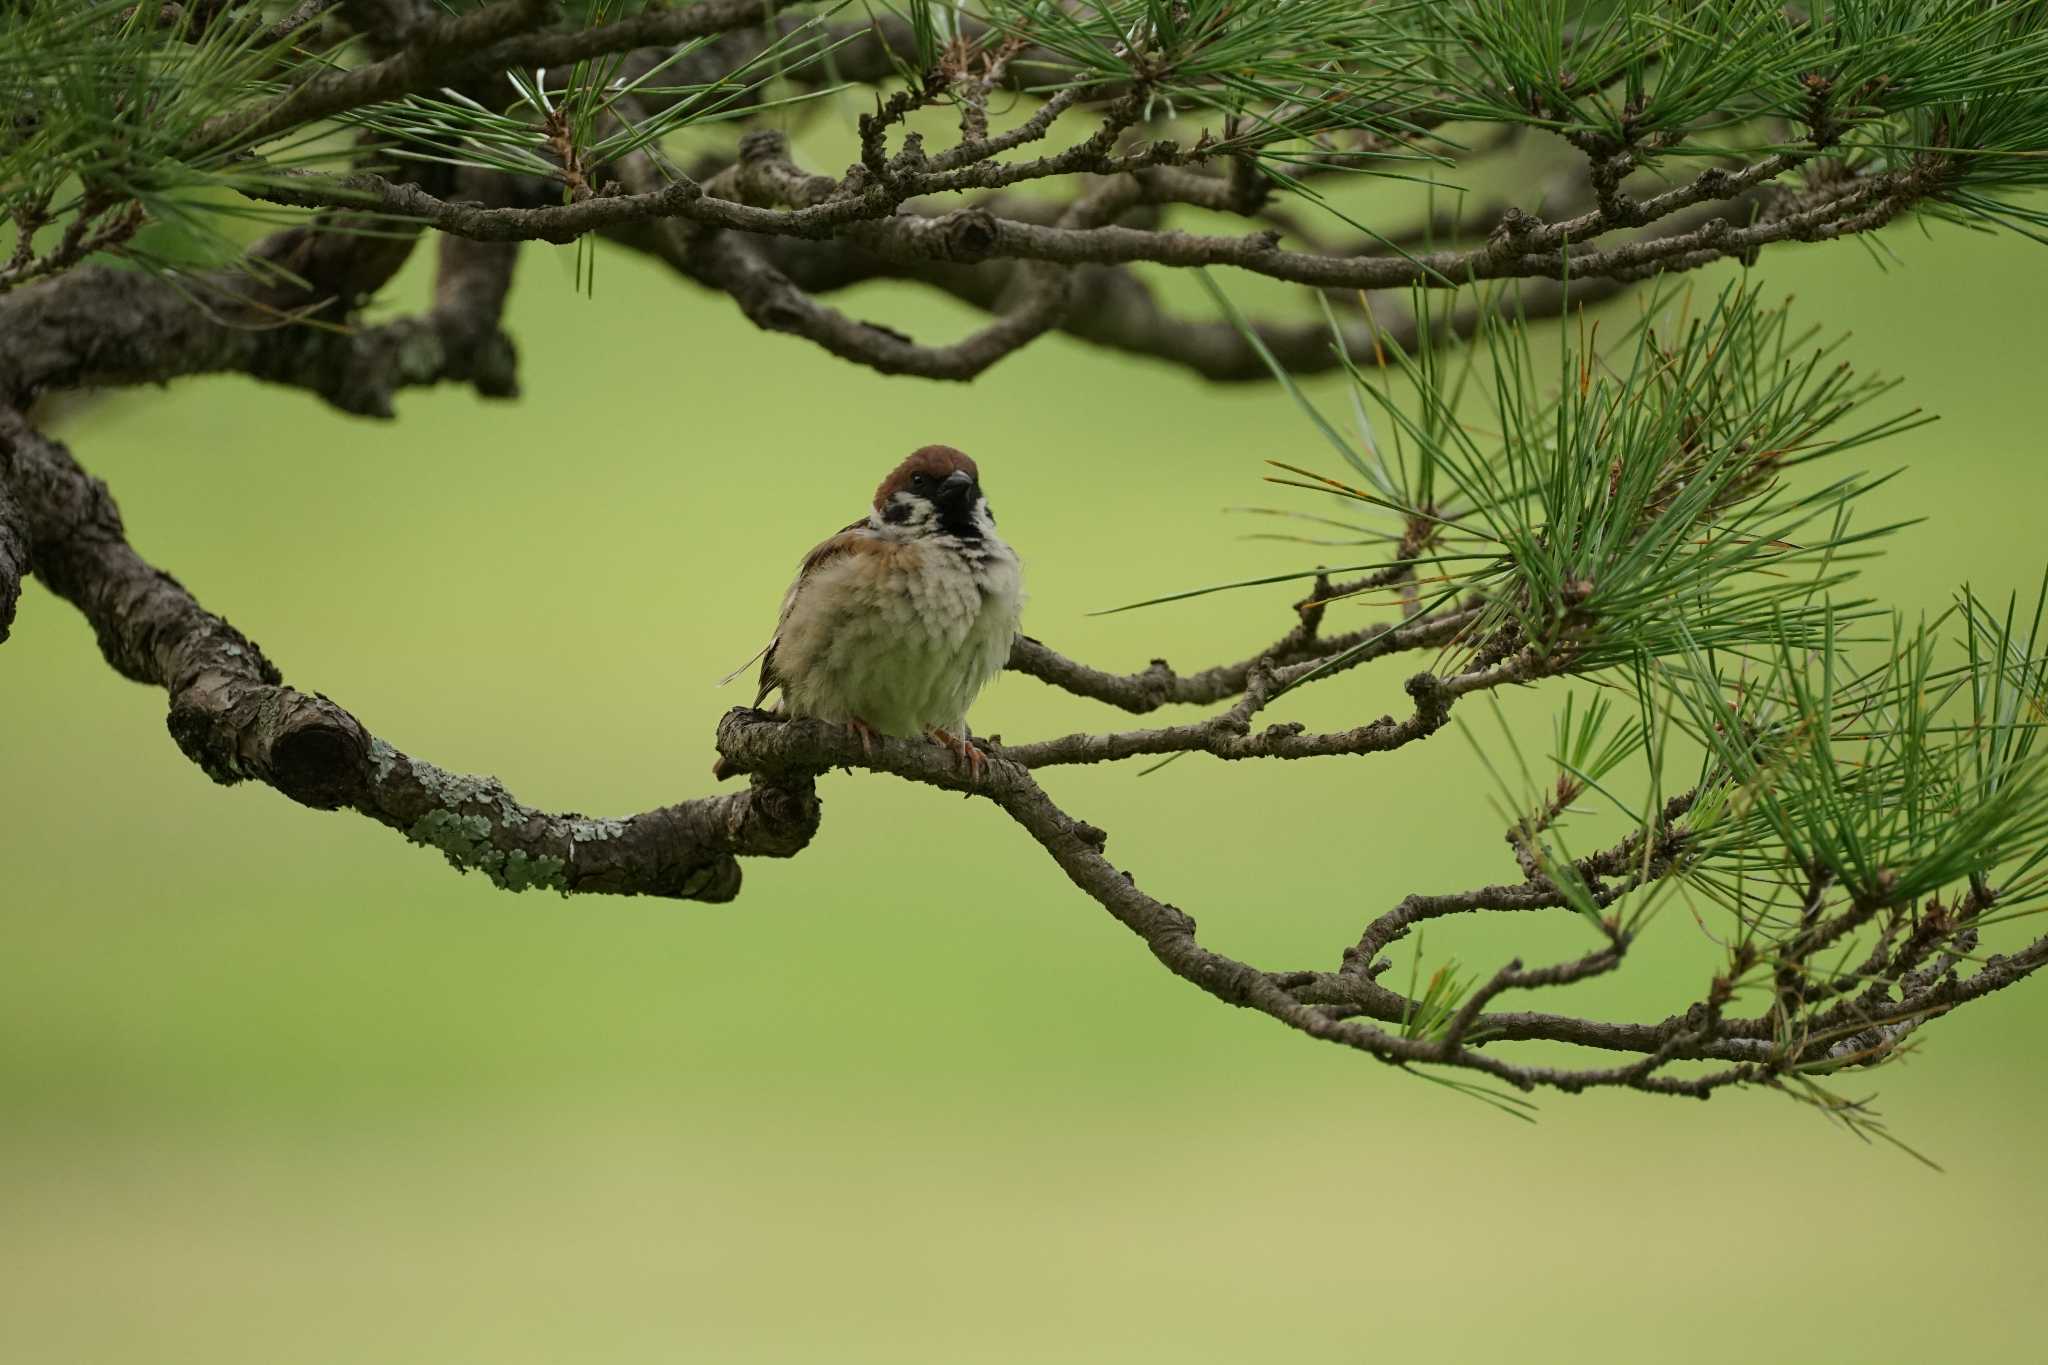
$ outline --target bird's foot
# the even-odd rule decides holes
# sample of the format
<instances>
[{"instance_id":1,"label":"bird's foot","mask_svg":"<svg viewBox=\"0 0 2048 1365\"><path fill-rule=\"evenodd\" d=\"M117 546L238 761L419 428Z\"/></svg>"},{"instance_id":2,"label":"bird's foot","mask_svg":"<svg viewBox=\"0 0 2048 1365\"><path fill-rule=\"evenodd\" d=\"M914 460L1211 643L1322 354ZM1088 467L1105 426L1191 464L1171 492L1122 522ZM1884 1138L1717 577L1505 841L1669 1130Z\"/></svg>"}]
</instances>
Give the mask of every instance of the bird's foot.
<instances>
[{"instance_id":1,"label":"bird's foot","mask_svg":"<svg viewBox=\"0 0 2048 1365\"><path fill-rule=\"evenodd\" d=\"M969 771L970 781L978 783L986 769L988 760L983 751L969 738L956 736L943 729L935 728L927 732L928 738L952 750L966 765Z\"/></svg>"},{"instance_id":2,"label":"bird's foot","mask_svg":"<svg viewBox=\"0 0 2048 1365\"><path fill-rule=\"evenodd\" d=\"M860 742L864 759L872 760L874 752L874 744L880 733L865 721L854 716L847 721L847 727L856 735Z\"/></svg>"}]
</instances>

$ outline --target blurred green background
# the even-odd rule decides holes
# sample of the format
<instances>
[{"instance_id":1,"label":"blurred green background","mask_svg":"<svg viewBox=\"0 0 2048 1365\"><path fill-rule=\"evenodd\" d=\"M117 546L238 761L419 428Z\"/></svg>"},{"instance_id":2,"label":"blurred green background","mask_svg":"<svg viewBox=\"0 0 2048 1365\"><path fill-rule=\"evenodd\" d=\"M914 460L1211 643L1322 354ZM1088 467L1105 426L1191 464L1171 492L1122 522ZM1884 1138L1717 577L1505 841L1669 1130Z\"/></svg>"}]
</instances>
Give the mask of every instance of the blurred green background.
<instances>
[{"instance_id":1,"label":"blurred green background","mask_svg":"<svg viewBox=\"0 0 2048 1365\"><path fill-rule=\"evenodd\" d=\"M116 678L72 609L31 589L0 678L0 1362L1191 1361L1385 1356L1544 1361L1990 1359L2040 1334L2043 1091L2035 1067L2048 987L2023 986L1930 1029L1908 1064L1849 1082L1947 1174L1850 1137L1776 1095L1547 1097L1534 1127L1215 1002L1174 980L988 807L870 775L827 777L823 832L798 860L748 863L743 897L728 907L504 895L365 821L209 783L166 738L163 695ZM860 509L880 472L915 444L945 440L973 452L1028 572L1027 630L1101 666L1200 665L1256 648L1286 623L1286 586L1092 620L1088 610L1211 581L1314 564L1316 552L1241 537L1263 527L1223 509L1277 501L1260 461L1333 462L1283 393L1226 388L1052 338L967 387L877 377L748 326L730 306L608 251L591 301L575 295L565 252L529 247L509 320L523 350L524 401L492 405L452 390L405 394L397 423L345 419L306 396L227 377L104 398L60 433L117 492L138 549L259 640L295 684L329 693L393 743L448 767L495 772L532 803L619 815L706 791L715 718L742 696L711 684L759 645L797 558ZM1060 771L1048 784L1154 892L1190 909L1213 945L1271 967L1330 966L1364 921L1410 890L1452 889L1509 873L1487 785L1464 743L1452 738L1372 761ZM2044 558L2038 327L2048 256L2026 241L1910 228L1886 234L1897 263L1842 245L1771 252L1762 278L1944 420L1864 454L1908 471L1878 495L1874 515L1927 517L1868 578L1903 610L1938 609L1962 580L1993 596L2034 585ZM1673 906L1614 1005L1660 1016L1696 987L1703 937ZM1091 707L1011 676L983 698L976 727L1016 738L1102 721ZM1310 721L1370 717L1398 706L1398 667L1333 683L1288 713ZM1573 923L1433 945L1475 965L1576 949ZM876 289L842 301L931 338L972 325L961 309ZM1512 703L1542 744L1551 692ZM416 263L386 306L413 307L427 283Z\"/></svg>"}]
</instances>

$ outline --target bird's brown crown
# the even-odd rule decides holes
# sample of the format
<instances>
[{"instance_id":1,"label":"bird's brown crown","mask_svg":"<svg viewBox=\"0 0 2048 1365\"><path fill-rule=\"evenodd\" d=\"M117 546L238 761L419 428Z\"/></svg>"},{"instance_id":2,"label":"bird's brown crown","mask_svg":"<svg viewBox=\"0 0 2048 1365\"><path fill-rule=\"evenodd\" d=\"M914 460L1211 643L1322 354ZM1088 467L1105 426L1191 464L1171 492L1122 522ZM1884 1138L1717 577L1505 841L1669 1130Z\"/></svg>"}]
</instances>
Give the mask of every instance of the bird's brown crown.
<instances>
[{"instance_id":1,"label":"bird's brown crown","mask_svg":"<svg viewBox=\"0 0 2048 1365\"><path fill-rule=\"evenodd\" d=\"M936 484L957 471L963 471L978 481L978 468L972 459L957 449L944 445L927 445L916 450L891 471L878 487L872 503L878 509L886 507L893 494L907 488L916 474L928 475Z\"/></svg>"}]
</instances>

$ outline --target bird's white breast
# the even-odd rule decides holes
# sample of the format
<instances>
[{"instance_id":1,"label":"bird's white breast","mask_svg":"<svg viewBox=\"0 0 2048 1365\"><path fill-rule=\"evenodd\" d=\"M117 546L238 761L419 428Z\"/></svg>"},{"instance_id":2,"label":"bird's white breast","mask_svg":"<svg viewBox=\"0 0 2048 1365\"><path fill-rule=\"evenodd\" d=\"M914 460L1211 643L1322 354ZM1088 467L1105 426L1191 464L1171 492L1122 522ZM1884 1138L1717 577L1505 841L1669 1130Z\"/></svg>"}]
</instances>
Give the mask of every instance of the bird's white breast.
<instances>
[{"instance_id":1,"label":"bird's white breast","mask_svg":"<svg viewBox=\"0 0 2048 1365\"><path fill-rule=\"evenodd\" d=\"M856 718L887 734L912 736L937 728L963 734L966 713L977 693L1004 667L1016 635L1022 599L1020 563L1007 545L991 535L972 542L940 536L900 542L871 541L818 567L804 582L791 604L776 646L776 666L790 711L843 723Z\"/></svg>"}]
</instances>

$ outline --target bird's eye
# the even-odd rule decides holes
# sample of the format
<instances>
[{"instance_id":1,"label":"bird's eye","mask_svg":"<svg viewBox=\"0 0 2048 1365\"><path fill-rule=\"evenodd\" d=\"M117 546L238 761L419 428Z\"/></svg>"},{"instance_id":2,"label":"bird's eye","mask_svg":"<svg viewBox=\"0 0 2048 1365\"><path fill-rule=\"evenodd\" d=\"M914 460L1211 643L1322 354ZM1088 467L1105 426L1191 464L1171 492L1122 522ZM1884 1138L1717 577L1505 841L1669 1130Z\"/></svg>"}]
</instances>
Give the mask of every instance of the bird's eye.
<instances>
[{"instance_id":1,"label":"bird's eye","mask_svg":"<svg viewBox=\"0 0 2048 1365\"><path fill-rule=\"evenodd\" d=\"M919 492L924 492L928 490L932 482L928 475L920 473L913 476L911 483L912 489Z\"/></svg>"}]
</instances>

